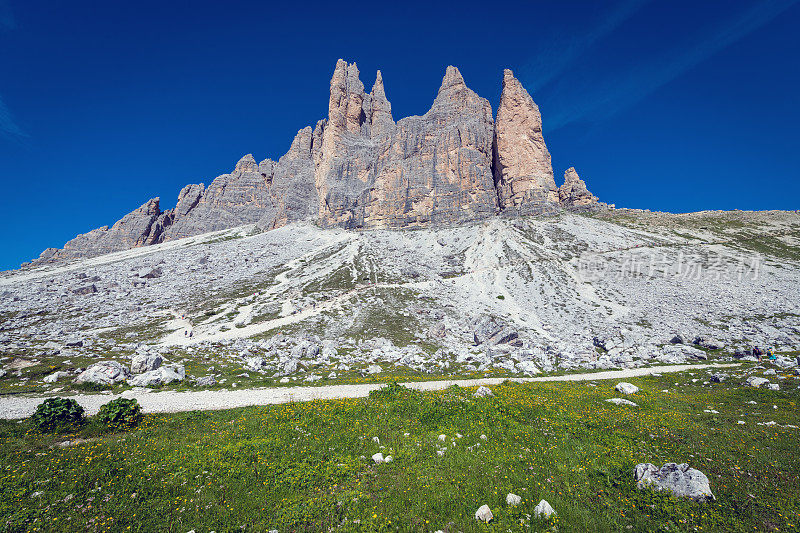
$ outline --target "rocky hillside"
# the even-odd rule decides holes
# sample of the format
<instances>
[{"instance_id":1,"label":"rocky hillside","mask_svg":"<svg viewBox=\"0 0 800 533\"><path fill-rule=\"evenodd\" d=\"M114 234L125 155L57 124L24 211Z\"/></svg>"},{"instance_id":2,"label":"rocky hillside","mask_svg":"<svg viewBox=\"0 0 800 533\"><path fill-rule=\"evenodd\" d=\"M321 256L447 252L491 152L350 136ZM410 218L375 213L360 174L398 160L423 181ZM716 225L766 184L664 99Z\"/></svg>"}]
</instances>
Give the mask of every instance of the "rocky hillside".
<instances>
[{"instance_id":1,"label":"rocky hillside","mask_svg":"<svg viewBox=\"0 0 800 533\"><path fill-rule=\"evenodd\" d=\"M563 187L556 187L550 156L542 134L542 121L538 106L509 69L504 72L502 97L495 120L490 103L467 87L459 70L449 65L429 112L394 121L380 70L370 92L366 93L356 65L338 60L331 80L328 117L298 132L287 153L276 162L268 159L258 163L249 153L238 162L232 172L215 178L207 188L203 183L187 185L180 192L176 206L162 211L158 197L150 200L109 227L105 226L77 236L60 249L48 248L35 263L54 262L94 256L250 224L267 231L299 220L314 220L324 227L365 228L392 228L451 224L484 219L499 214L553 214L565 209L593 210L600 205L573 168L567 170Z\"/></svg>"},{"instance_id":2,"label":"rocky hillside","mask_svg":"<svg viewBox=\"0 0 800 533\"><path fill-rule=\"evenodd\" d=\"M401 230L350 231L300 222L260 233L251 225L55 265L49 264L0 275L0 360L7 375L0 380L0 391L41 391L70 384L86 368L100 361L113 361L116 369L131 368L133 359L162 359L180 367L188 382L204 383L203 378L263 386L269 380L356 380L373 372L410 378L424 376L527 375L556 369L637 367L655 364L744 357L753 345L776 348L779 364L792 365L800 347L800 215L795 212L663 214L611 209L593 215L565 213L550 217L499 217L455 226Z\"/></svg>"}]
</instances>

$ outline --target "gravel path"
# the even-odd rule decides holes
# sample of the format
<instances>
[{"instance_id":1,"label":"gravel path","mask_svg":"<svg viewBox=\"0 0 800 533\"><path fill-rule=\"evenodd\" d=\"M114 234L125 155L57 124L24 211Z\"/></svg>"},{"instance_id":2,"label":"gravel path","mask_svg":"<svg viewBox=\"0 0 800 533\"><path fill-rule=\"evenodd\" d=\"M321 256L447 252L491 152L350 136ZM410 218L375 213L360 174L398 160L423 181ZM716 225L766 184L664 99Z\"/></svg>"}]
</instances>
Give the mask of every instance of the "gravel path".
<instances>
[{"instance_id":1,"label":"gravel path","mask_svg":"<svg viewBox=\"0 0 800 533\"><path fill-rule=\"evenodd\" d=\"M100 406L117 397L136 398L146 413L177 412L199 410L218 410L257 405L266 405L322 399L357 398L368 396L369 392L381 388L386 384L360 384L356 385L337 385L310 387L267 388L232 390L197 390L180 392L170 391L157 392L127 391L120 395L96 394L70 396L83 406L87 415L97 414ZM527 378L509 378L510 381L519 382L576 381L611 380L623 379L652 374L739 366L735 364L676 365L568 375ZM0 419L19 419L29 417L43 398L31 396L12 396L0 398ZM403 383L408 387L418 390L441 390L455 384L464 387L473 387L481 385L498 385L508 378L487 378L479 379L446 380Z\"/></svg>"}]
</instances>

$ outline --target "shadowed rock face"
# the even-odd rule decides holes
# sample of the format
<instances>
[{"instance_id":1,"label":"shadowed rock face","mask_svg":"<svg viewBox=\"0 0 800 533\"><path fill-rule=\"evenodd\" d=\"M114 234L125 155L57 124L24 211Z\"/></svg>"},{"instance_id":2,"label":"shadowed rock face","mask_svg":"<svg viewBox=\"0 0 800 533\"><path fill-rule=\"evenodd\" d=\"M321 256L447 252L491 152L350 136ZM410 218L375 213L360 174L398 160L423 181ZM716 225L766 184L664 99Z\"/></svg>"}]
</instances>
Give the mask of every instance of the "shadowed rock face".
<instances>
[{"instance_id":1,"label":"shadowed rock face","mask_svg":"<svg viewBox=\"0 0 800 533\"><path fill-rule=\"evenodd\" d=\"M207 188L202 183L188 185L181 190L175 207L162 212L156 197L109 227L105 226L75 237L61 249L47 248L37 261L42 262L92 256L249 224L268 230L299 220L317 220L321 225L351 228L399 227L458 223L503 214L551 214L563 209L596 209L599 205L572 167L565 175L565 183L560 189L555 186L550 155L543 139L540 109L510 70L504 70L503 93L495 122L490 103L467 87L457 67L448 66L430 110L422 116L410 116L395 123L380 70L369 93L365 92L356 64L338 60L330 84L328 117L298 131L289 149L277 162L267 159L258 164L250 153L239 160L232 172L215 178Z\"/></svg>"}]
</instances>

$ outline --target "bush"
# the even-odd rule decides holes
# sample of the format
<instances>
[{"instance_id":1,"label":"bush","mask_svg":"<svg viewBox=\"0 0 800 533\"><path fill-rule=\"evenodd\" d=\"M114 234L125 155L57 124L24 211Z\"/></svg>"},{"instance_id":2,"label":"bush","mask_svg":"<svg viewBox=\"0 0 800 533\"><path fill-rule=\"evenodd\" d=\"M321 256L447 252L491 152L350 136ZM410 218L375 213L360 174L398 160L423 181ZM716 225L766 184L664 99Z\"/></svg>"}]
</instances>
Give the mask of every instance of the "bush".
<instances>
[{"instance_id":1,"label":"bush","mask_svg":"<svg viewBox=\"0 0 800 533\"><path fill-rule=\"evenodd\" d=\"M394 381L386 386L369 392L369 399L375 399L388 400L390 401L398 399L402 397L409 396L413 394L412 390Z\"/></svg>"},{"instance_id":2,"label":"bush","mask_svg":"<svg viewBox=\"0 0 800 533\"><path fill-rule=\"evenodd\" d=\"M129 428L135 426L142 419L141 408L136 399L132 399L118 398L103 405L100 409L97 416L99 421L106 424L109 428Z\"/></svg>"},{"instance_id":3,"label":"bush","mask_svg":"<svg viewBox=\"0 0 800 533\"><path fill-rule=\"evenodd\" d=\"M84 410L74 399L60 398L51 398L38 405L36 411L32 417L32 421L37 428L42 431L52 431L82 424L85 418L84 414Z\"/></svg>"}]
</instances>

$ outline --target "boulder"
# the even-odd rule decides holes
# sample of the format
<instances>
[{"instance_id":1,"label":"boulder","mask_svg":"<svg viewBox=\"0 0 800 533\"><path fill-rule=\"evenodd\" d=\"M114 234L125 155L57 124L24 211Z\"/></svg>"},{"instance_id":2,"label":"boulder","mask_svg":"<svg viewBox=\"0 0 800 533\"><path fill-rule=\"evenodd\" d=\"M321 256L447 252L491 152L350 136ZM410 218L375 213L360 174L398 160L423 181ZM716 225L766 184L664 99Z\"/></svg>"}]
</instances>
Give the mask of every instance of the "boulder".
<instances>
[{"instance_id":1,"label":"boulder","mask_svg":"<svg viewBox=\"0 0 800 533\"><path fill-rule=\"evenodd\" d=\"M519 335L517 331L507 325L501 320L491 316L482 316L474 321L472 325L473 338L475 345L487 344L490 345L496 345L510 343L518 339Z\"/></svg>"},{"instance_id":2,"label":"boulder","mask_svg":"<svg viewBox=\"0 0 800 533\"><path fill-rule=\"evenodd\" d=\"M667 463L660 468L650 463L640 463L634 469L634 477L637 484L637 488L641 489L650 486L658 490L668 490L678 497L687 497L699 502L711 501L715 500L710 488L708 478L698 470L691 468L686 464Z\"/></svg>"},{"instance_id":3,"label":"boulder","mask_svg":"<svg viewBox=\"0 0 800 533\"><path fill-rule=\"evenodd\" d=\"M476 511L475 516L476 520L481 521L486 523L490 522L493 518L493 514L490 509L488 505L483 505Z\"/></svg>"},{"instance_id":4,"label":"boulder","mask_svg":"<svg viewBox=\"0 0 800 533\"><path fill-rule=\"evenodd\" d=\"M372 460L377 464L384 463L385 461L384 457L382 453L379 452L373 455L372 456Z\"/></svg>"},{"instance_id":5,"label":"boulder","mask_svg":"<svg viewBox=\"0 0 800 533\"><path fill-rule=\"evenodd\" d=\"M766 383L766 388L773 391L778 391L781 389L780 388L779 384L775 383L768 383L767 385Z\"/></svg>"},{"instance_id":6,"label":"boulder","mask_svg":"<svg viewBox=\"0 0 800 533\"><path fill-rule=\"evenodd\" d=\"M619 405L638 406L638 404L628 400L620 398L612 398L605 400L605 401Z\"/></svg>"},{"instance_id":7,"label":"boulder","mask_svg":"<svg viewBox=\"0 0 800 533\"><path fill-rule=\"evenodd\" d=\"M143 278L149 279L153 279L158 278L162 276L163 272L161 267L149 268L150 267L138 270L138 277Z\"/></svg>"},{"instance_id":8,"label":"boulder","mask_svg":"<svg viewBox=\"0 0 800 533\"><path fill-rule=\"evenodd\" d=\"M700 346L707 349L714 350L722 349L726 345L721 341L712 337L702 336L698 336L694 339L693 344Z\"/></svg>"},{"instance_id":9,"label":"boulder","mask_svg":"<svg viewBox=\"0 0 800 533\"><path fill-rule=\"evenodd\" d=\"M97 287L93 284L85 286L73 290L72 292L77 295L87 295L92 294L97 292Z\"/></svg>"},{"instance_id":10,"label":"boulder","mask_svg":"<svg viewBox=\"0 0 800 533\"><path fill-rule=\"evenodd\" d=\"M520 504L522 500L522 498L516 494L510 493L508 495L507 493L506 501L507 505L512 506L516 506Z\"/></svg>"},{"instance_id":11,"label":"boulder","mask_svg":"<svg viewBox=\"0 0 800 533\"><path fill-rule=\"evenodd\" d=\"M761 386L769 384L769 380L761 377L754 376L750 376L745 380L745 385L756 388L760 388Z\"/></svg>"},{"instance_id":12,"label":"boulder","mask_svg":"<svg viewBox=\"0 0 800 533\"><path fill-rule=\"evenodd\" d=\"M533 361L522 361L517 364L517 368L519 371L529 375L539 374L541 372Z\"/></svg>"},{"instance_id":13,"label":"boulder","mask_svg":"<svg viewBox=\"0 0 800 533\"><path fill-rule=\"evenodd\" d=\"M689 344L689 339L686 335L679 333L675 333L670 340L671 345L672 344Z\"/></svg>"},{"instance_id":14,"label":"boulder","mask_svg":"<svg viewBox=\"0 0 800 533\"><path fill-rule=\"evenodd\" d=\"M487 397L491 397L494 396L493 392L488 388L484 386L480 386L476 391L473 396L477 398Z\"/></svg>"},{"instance_id":15,"label":"boulder","mask_svg":"<svg viewBox=\"0 0 800 533\"><path fill-rule=\"evenodd\" d=\"M183 365L164 365L154 370L152 370L136 376L128 380L128 384L135 387L152 387L167 384L176 381L182 381L185 377L185 369Z\"/></svg>"},{"instance_id":16,"label":"boulder","mask_svg":"<svg viewBox=\"0 0 800 533\"><path fill-rule=\"evenodd\" d=\"M721 373L717 373L719 374L714 374L710 376L709 381L716 383L720 383L724 382L727 378L727 374Z\"/></svg>"},{"instance_id":17,"label":"boulder","mask_svg":"<svg viewBox=\"0 0 800 533\"><path fill-rule=\"evenodd\" d=\"M116 361L102 361L91 365L76 378L76 383L93 383L103 385L112 385L115 383L123 381L129 377L130 373L128 369Z\"/></svg>"},{"instance_id":18,"label":"boulder","mask_svg":"<svg viewBox=\"0 0 800 533\"><path fill-rule=\"evenodd\" d=\"M134 374L139 374L158 369L162 364L163 360L161 356L154 354L138 353L133 356L131 364L131 372Z\"/></svg>"},{"instance_id":19,"label":"boulder","mask_svg":"<svg viewBox=\"0 0 800 533\"><path fill-rule=\"evenodd\" d=\"M42 381L46 383L54 383L61 379L65 378L70 377L71 374L69 372L57 371L44 377Z\"/></svg>"},{"instance_id":20,"label":"boulder","mask_svg":"<svg viewBox=\"0 0 800 533\"><path fill-rule=\"evenodd\" d=\"M265 358L258 356L253 357L248 357L245 361L244 365L245 369L251 371L256 372L261 372L269 364ZM295 368L291 370L285 373L290 373L296 370L296 366L297 362L294 360Z\"/></svg>"},{"instance_id":21,"label":"boulder","mask_svg":"<svg viewBox=\"0 0 800 533\"><path fill-rule=\"evenodd\" d=\"M203 376L196 379L196 386L204 387L216 385L217 381L214 376Z\"/></svg>"},{"instance_id":22,"label":"boulder","mask_svg":"<svg viewBox=\"0 0 800 533\"><path fill-rule=\"evenodd\" d=\"M542 499L536 506L533 511L533 515L538 518L548 518L556 513L552 507L546 500Z\"/></svg>"},{"instance_id":23,"label":"boulder","mask_svg":"<svg viewBox=\"0 0 800 533\"><path fill-rule=\"evenodd\" d=\"M615 386L615 390L623 394L629 395L637 393L640 389L636 386L630 383L626 382L620 382Z\"/></svg>"}]
</instances>

